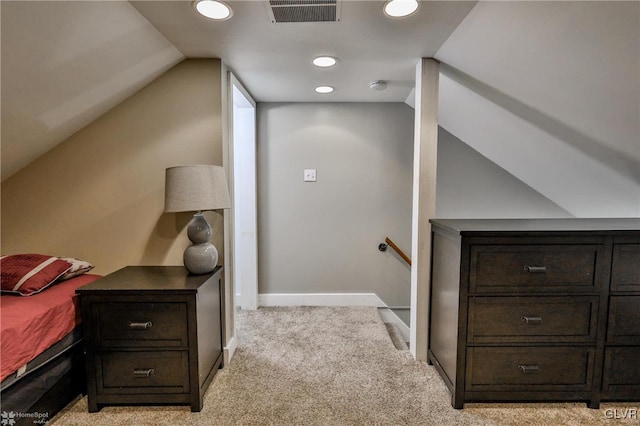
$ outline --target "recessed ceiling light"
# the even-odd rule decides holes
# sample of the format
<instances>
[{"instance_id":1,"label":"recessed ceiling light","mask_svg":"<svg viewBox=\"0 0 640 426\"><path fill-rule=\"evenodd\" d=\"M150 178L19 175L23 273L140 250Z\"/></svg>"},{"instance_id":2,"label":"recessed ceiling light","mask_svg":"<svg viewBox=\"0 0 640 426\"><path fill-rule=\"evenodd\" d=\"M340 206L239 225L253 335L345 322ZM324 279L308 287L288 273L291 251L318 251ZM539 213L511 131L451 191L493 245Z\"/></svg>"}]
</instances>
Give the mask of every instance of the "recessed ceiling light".
<instances>
[{"instance_id":1,"label":"recessed ceiling light","mask_svg":"<svg viewBox=\"0 0 640 426\"><path fill-rule=\"evenodd\" d=\"M202 15L208 18L216 20L224 20L229 19L232 15L232 9L228 5L221 1L215 0L198 0L194 2L196 10Z\"/></svg>"},{"instance_id":2,"label":"recessed ceiling light","mask_svg":"<svg viewBox=\"0 0 640 426\"><path fill-rule=\"evenodd\" d=\"M318 93L325 94L330 93L334 91L334 88L330 86L319 86L315 88L315 91Z\"/></svg>"},{"instance_id":3,"label":"recessed ceiling light","mask_svg":"<svg viewBox=\"0 0 640 426\"><path fill-rule=\"evenodd\" d=\"M313 59L313 63L315 66L322 67L330 67L336 64L336 59L332 57L328 56L319 56Z\"/></svg>"},{"instance_id":4,"label":"recessed ceiling light","mask_svg":"<svg viewBox=\"0 0 640 426\"><path fill-rule=\"evenodd\" d=\"M385 14L391 17L397 18L398 17L404 17L410 15L416 11L419 5L418 0L390 0L385 4L384 9Z\"/></svg>"}]
</instances>

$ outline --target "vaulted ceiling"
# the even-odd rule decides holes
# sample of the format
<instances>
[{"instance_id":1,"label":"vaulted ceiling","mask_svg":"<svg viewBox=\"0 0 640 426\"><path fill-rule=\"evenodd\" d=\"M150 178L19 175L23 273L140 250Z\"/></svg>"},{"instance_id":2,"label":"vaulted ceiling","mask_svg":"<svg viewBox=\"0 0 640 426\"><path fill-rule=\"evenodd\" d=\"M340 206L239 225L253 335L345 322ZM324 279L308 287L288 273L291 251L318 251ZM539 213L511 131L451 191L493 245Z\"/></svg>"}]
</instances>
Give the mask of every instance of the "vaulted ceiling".
<instances>
[{"instance_id":1,"label":"vaulted ceiling","mask_svg":"<svg viewBox=\"0 0 640 426\"><path fill-rule=\"evenodd\" d=\"M441 62L440 122L448 131L552 199L562 198L568 212L580 211L592 193L620 192L620 197L640 197L640 10L639 2L527 2L422 1L417 13L404 19L389 19L382 14L383 1L342 0L339 23L271 23L266 1L228 1L235 13L231 19L216 23L195 14L191 1L151 1L1 1L2 28L2 176L3 180L99 116L186 57L219 57L230 67L258 101L319 101L410 102L416 63L420 57L433 57ZM310 60L319 53L338 57L338 64L330 69L315 69ZM390 82L387 91L369 91L369 82L380 79ZM325 83L337 88L331 95L317 95L312 88ZM567 178L571 181L563 194L554 193L554 182ZM567 200L566 192L575 191L575 200Z\"/></svg>"}]
</instances>

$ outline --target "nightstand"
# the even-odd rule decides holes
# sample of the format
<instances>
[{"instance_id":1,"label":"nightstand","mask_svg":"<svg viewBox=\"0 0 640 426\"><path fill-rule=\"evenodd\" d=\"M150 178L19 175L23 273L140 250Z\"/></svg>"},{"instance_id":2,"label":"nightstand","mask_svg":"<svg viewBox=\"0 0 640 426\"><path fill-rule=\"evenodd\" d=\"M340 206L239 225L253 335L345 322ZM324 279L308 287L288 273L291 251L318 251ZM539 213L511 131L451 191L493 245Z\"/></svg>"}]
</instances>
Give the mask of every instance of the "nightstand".
<instances>
[{"instance_id":1,"label":"nightstand","mask_svg":"<svg viewBox=\"0 0 640 426\"><path fill-rule=\"evenodd\" d=\"M191 275L182 266L128 266L78 289L86 348L87 391L89 412L96 412L104 405L127 404L189 404L192 411L201 411L204 393L222 362L222 321L224 317L221 278L222 267L218 266L211 274Z\"/></svg>"}]
</instances>

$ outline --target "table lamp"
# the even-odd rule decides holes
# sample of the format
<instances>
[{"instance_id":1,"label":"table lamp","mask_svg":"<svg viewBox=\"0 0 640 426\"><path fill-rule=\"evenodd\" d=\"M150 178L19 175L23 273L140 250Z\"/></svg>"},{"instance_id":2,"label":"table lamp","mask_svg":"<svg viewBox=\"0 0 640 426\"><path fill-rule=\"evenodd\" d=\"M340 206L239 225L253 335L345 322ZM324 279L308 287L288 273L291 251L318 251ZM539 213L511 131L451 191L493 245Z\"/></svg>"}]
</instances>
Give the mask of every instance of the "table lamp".
<instances>
[{"instance_id":1,"label":"table lamp","mask_svg":"<svg viewBox=\"0 0 640 426\"><path fill-rule=\"evenodd\" d=\"M192 211L196 212L188 225L187 234L192 244L185 249L183 259L185 268L192 274L203 274L213 271L217 264L218 258L218 250L209 242L213 230L201 212L209 210L226 209L232 208L224 169L220 166L204 165L183 166L171 167L166 169L165 191L165 213Z\"/></svg>"}]
</instances>

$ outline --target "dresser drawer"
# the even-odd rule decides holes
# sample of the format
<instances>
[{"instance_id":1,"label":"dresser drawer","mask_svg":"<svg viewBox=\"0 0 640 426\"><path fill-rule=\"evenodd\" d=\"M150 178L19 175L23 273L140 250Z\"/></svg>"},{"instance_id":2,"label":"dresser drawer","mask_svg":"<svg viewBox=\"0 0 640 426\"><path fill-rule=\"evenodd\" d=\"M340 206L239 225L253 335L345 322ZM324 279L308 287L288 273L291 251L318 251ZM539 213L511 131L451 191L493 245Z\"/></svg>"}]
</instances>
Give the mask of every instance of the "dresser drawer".
<instances>
[{"instance_id":1,"label":"dresser drawer","mask_svg":"<svg viewBox=\"0 0 640 426\"><path fill-rule=\"evenodd\" d=\"M188 355L186 351L133 351L131 352L107 352L99 354L97 358L98 394L105 394L114 393L121 394L133 394L142 392L151 393L189 393L189 385Z\"/></svg>"},{"instance_id":2,"label":"dresser drawer","mask_svg":"<svg viewBox=\"0 0 640 426\"><path fill-rule=\"evenodd\" d=\"M633 401L637 401L640 396L640 347L606 347L605 354L603 384L603 392L611 394L618 392L629 395L629 391L634 391Z\"/></svg>"},{"instance_id":3,"label":"dresser drawer","mask_svg":"<svg viewBox=\"0 0 640 426\"><path fill-rule=\"evenodd\" d=\"M469 347L467 351L466 384L466 391L528 391L587 390L591 388L593 368L594 349L585 347Z\"/></svg>"},{"instance_id":4,"label":"dresser drawer","mask_svg":"<svg viewBox=\"0 0 640 426\"><path fill-rule=\"evenodd\" d=\"M582 296L569 296L527 297L471 297L469 303L468 343L472 344L491 343L559 342L564 343L595 342L597 325L598 297Z\"/></svg>"},{"instance_id":5,"label":"dresser drawer","mask_svg":"<svg viewBox=\"0 0 640 426\"><path fill-rule=\"evenodd\" d=\"M187 322L187 308L185 303L139 303L94 303L95 314L97 318L99 341L102 348L127 347L186 347L188 343Z\"/></svg>"},{"instance_id":6,"label":"dresser drawer","mask_svg":"<svg viewBox=\"0 0 640 426\"><path fill-rule=\"evenodd\" d=\"M470 284L471 293L527 292L580 291L595 291L600 286L596 278L596 261L602 249L600 245L477 245L471 247Z\"/></svg>"},{"instance_id":7,"label":"dresser drawer","mask_svg":"<svg viewBox=\"0 0 640 426\"><path fill-rule=\"evenodd\" d=\"M630 345L631 344L640 345L640 295L634 296L620 296L610 296L609 317L609 321L607 337L607 343L614 344Z\"/></svg>"},{"instance_id":8,"label":"dresser drawer","mask_svg":"<svg viewBox=\"0 0 640 426\"><path fill-rule=\"evenodd\" d=\"M611 291L633 291L640 292L640 244L614 244L612 266Z\"/></svg>"}]
</instances>

